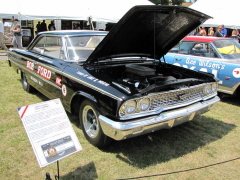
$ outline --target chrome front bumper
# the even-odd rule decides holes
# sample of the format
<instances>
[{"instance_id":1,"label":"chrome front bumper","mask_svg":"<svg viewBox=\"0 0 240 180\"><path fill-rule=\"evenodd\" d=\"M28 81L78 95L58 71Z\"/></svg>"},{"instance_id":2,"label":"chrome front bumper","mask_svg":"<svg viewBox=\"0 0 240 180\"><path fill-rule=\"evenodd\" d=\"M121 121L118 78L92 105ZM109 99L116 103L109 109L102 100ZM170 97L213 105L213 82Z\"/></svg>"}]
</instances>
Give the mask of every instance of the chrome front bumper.
<instances>
[{"instance_id":1,"label":"chrome front bumper","mask_svg":"<svg viewBox=\"0 0 240 180\"><path fill-rule=\"evenodd\" d=\"M116 140L121 140L133 137L152 132L163 129L168 129L175 126L179 125L185 122L190 121L197 115L198 115L202 114L206 112L212 107L214 103L218 102L220 100L217 96L213 98L205 101L204 102L200 102L190 105L186 107L167 111L155 116L139 118L131 121L124 122L117 122L110 119L101 115L99 117L100 122L103 132L108 136Z\"/></svg>"}]
</instances>

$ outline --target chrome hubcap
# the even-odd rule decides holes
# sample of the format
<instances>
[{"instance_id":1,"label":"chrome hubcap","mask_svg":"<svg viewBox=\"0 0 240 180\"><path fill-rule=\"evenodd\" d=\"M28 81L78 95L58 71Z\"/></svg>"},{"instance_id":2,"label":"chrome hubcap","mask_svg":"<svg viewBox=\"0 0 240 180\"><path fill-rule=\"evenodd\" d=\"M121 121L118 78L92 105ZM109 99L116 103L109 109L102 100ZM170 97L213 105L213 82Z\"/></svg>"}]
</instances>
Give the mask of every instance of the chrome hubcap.
<instances>
[{"instance_id":1,"label":"chrome hubcap","mask_svg":"<svg viewBox=\"0 0 240 180\"><path fill-rule=\"evenodd\" d=\"M94 110L91 106L88 105L84 107L82 116L83 124L85 130L89 137L94 138L98 135L99 131L99 124L97 118L96 112Z\"/></svg>"}]
</instances>

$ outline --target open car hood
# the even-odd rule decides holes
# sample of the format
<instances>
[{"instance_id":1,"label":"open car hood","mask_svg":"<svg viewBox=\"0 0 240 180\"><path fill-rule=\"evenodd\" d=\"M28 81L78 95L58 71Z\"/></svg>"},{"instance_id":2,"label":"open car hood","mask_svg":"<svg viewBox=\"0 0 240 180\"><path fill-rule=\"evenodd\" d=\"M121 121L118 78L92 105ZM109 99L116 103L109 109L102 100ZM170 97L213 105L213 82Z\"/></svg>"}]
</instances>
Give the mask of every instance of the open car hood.
<instances>
[{"instance_id":1,"label":"open car hood","mask_svg":"<svg viewBox=\"0 0 240 180\"><path fill-rule=\"evenodd\" d=\"M135 56L146 57L157 59L159 59L171 49L175 45L182 39L205 21L211 17L200 12L194 10L187 7L179 6L171 6L151 5L146 6L136 6L129 10L119 21L112 29L97 47L89 57L85 64L92 64L99 61L110 58L125 57Z\"/></svg>"}]
</instances>

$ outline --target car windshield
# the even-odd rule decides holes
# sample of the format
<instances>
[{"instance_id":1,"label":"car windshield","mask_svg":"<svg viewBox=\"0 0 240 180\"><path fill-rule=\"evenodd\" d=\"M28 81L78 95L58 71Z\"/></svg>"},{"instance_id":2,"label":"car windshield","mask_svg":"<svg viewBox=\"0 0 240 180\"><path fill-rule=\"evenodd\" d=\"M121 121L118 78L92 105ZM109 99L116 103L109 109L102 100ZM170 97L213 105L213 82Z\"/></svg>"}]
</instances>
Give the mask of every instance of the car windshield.
<instances>
[{"instance_id":1,"label":"car windshield","mask_svg":"<svg viewBox=\"0 0 240 180\"><path fill-rule=\"evenodd\" d=\"M73 37L70 37L66 38L68 60L81 61L85 61L90 55L97 46L103 39L106 36L77 36Z\"/></svg>"},{"instance_id":2,"label":"car windshield","mask_svg":"<svg viewBox=\"0 0 240 180\"><path fill-rule=\"evenodd\" d=\"M240 47L239 42L238 44L235 40L231 39L222 39L220 40L215 40L213 43L216 48L219 52L220 53L221 53L224 59L236 59L240 58Z\"/></svg>"}]
</instances>

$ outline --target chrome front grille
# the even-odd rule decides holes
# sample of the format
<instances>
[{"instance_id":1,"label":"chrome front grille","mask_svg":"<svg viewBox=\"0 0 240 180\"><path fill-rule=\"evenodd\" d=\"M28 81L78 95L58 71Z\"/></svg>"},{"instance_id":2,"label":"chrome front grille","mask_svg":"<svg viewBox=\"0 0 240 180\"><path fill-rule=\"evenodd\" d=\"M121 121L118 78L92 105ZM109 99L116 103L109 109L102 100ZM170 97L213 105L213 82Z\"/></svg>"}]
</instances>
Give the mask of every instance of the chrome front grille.
<instances>
[{"instance_id":1,"label":"chrome front grille","mask_svg":"<svg viewBox=\"0 0 240 180\"><path fill-rule=\"evenodd\" d=\"M167 92L154 95L150 96L151 101L151 105L149 109L149 111L155 111L159 109L159 107L163 110L170 109L181 106L187 105L207 98L211 96L216 94L216 92L213 92L213 94L209 94L206 96L203 89L206 85L206 84L202 85L199 85L187 88L176 90L169 91Z\"/></svg>"}]
</instances>

